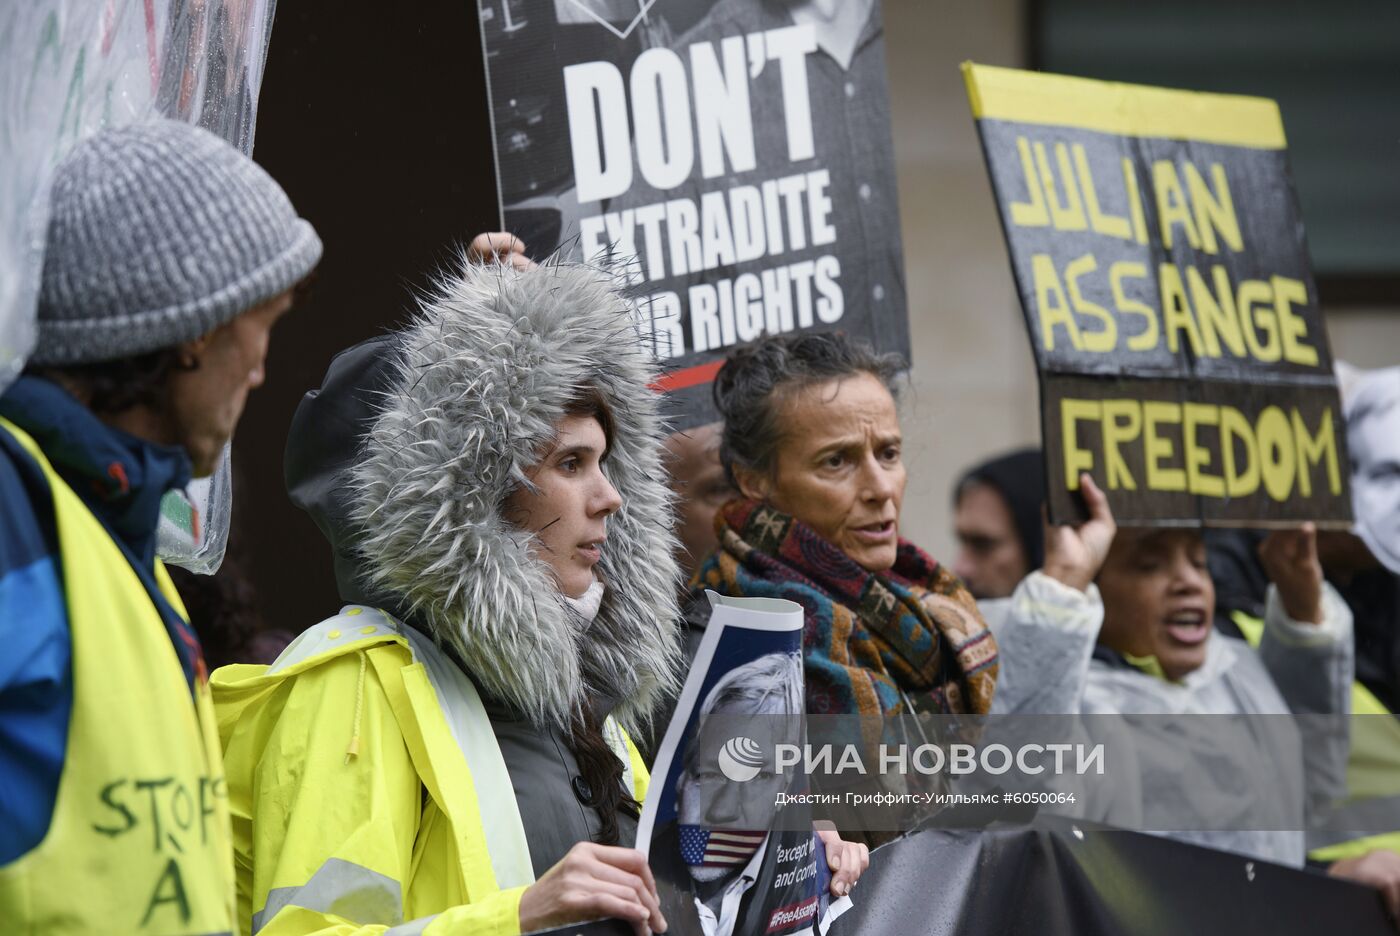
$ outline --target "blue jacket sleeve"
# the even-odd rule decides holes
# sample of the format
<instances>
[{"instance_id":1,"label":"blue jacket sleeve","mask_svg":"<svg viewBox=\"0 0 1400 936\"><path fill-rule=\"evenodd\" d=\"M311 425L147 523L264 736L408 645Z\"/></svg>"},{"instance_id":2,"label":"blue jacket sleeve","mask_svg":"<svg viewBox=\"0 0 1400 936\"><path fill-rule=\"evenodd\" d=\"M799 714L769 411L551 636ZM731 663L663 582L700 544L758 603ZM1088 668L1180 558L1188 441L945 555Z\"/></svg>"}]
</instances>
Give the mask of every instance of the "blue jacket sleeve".
<instances>
[{"instance_id":1,"label":"blue jacket sleeve","mask_svg":"<svg viewBox=\"0 0 1400 936\"><path fill-rule=\"evenodd\" d=\"M25 854L42 840L50 824L62 768L72 704L71 645L49 491L35 465L6 434L0 431L0 645L5 649L0 654L0 866Z\"/></svg>"}]
</instances>

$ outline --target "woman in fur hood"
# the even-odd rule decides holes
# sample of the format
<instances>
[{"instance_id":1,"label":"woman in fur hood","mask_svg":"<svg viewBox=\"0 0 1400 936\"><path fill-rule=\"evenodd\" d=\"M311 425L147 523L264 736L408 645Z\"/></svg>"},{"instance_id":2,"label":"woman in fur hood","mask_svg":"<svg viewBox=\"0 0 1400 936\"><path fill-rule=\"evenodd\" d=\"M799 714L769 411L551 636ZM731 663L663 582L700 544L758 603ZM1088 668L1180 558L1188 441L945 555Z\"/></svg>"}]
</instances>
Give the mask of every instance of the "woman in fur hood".
<instances>
[{"instance_id":1,"label":"woman in fur hood","mask_svg":"<svg viewBox=\"0 0 1400 936\"><path fill-rule=\"evenodd\" d=\"M406 330L343 351L297 411L287 452L287 480L293 500L311 514L334 547L339 590L347 607L300 636L272 666L226 666L214 678L237 846L239 916L246 929L266 935L313 932L514 933L600 917L630 919L639 932L665 929L646 859L630 847L647 774L628 736L674 685L678 659L676 585L669 498L659 457L662 435L651 360L614 278L592 268L560 264L526 270L469 264L446 282Z\"/></svg>"}]
</instances>

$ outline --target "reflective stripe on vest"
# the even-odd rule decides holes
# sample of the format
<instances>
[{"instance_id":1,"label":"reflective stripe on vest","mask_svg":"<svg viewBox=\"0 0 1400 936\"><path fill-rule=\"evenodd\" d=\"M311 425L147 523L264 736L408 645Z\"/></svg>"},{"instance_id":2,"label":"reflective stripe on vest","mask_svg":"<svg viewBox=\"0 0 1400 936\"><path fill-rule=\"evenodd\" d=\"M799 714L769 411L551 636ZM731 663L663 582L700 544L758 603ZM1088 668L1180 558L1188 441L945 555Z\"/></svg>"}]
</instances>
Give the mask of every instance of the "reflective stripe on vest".
<instances>
[{"instance_id":1,"label":"reflective stripe on vest","mask_svg":"<svg viewBox=\"0 0 1400 936\"><path fill-rule=\"evenodd\" d=\"M622 762L624 766L622 782L625 789L638 799L643 798L638 793L639 786L637 772L634 768L634 749L619 725L609 716L604 723L602 732L606 741L613 752ZM641 758L637 753L636 758Z\"/></svg>"},{"instance_id":2,"label":"reflective stripe on vest","mask_svg":"<svg viewBox=\"0 0 1400 936\"><path fill-rule=\"evenodd\" d=\"M353 605L302 633L267 670L270 675L361 636L368 627L386 628L406 640L416 663L421 663L438 705L414 709L425 739L445 734L462 754L477 803L491 803L491 808L470 810L474 815L464 815L443 804L454 821L479 825L479 835L475 829L459 829L460 841L481 845L495 879L492 890L528 885L535 881L528 845L510 777L488 717L475 687L458 666L430 639L379 610Z\"/></svg>"},{"instance_id":3,"label":"reflective stripe on vest","mask_svg":"<svg viewBox=\"0 0 1400 936\"><path fill-rule=\"evenodd\" d=\"M348 605L339 615L321 622L301 634L267 670L269 675L347 643L372 638L380 627L405 639L416 663L421 664L437 704L414 708L424 738L449 736L465 761L467 781L474 790L474 803L490 803L490 809L453 809L453 803L464 790L456 788L443 805L454 822L475 827L458 829L458 841L463 847L482 844L495 880L491 890L531 885L535 878L525 831L506 764L478 691L460 667L428 637L375 608ZM315 909L307 900L317 902L358 896L364 892L370 871L358 866L330 871L323 867L304 887L283 889L288 893L269 894L266 904L255 919L254 932L286 902ZM624 765L624 783L640 798L645 795L648 776L631 741L611 717L602 728L606 739ZM328 886L330 880L344 882L344 893ZM316 894L299 893L320 880ZM479 877L474 873L465 875L468 882Z\"/></svg>"},{"instance_id":4,"label":"reflective stripe on vest","mask_svg":"<svg viewBox=\"0 0 1400 936\"><path fill-rule=\"evenodd\" d=\"M63 767L50 827L40 845L0 870L0 917L7 933L136 933L149 934L228 933L234 930L234 882L230 827L218 736L207 682L198 682L193 699L161 615L119 548L26 433L0 418L0 429L13 435L41 467L51 490L72 649L73 704ZM159 561L154 573L163 593L183 617L186 611Z\"/></svg>"},{"instance_id":5,"label":"reflective stripe on vest","mask_svg":"<svg viewBox=\"0 0 1400 936\"><path fill-rule=\"evenodd\" d=\"M305 884L293 887L275 888L269 891L263 908L252 915L251 928L255 936L286 906L292 905L321 913L330 913L363 924L396 924L402 921L403 896L401 883L392 878L358 864L336 858L327 860Z\"/></svg>"}]
</instances>

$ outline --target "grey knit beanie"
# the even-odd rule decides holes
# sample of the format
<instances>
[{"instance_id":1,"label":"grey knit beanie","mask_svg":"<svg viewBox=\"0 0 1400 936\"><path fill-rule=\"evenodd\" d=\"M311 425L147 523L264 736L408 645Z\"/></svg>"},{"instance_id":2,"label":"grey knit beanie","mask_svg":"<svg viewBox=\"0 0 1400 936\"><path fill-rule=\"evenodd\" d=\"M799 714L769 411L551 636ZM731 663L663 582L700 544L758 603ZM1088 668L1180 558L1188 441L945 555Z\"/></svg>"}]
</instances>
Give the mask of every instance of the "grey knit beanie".
<instances>
[{"instance_id":1,"label":"grey knit beanie","mask_svg":"<svg viewBox=\"0 0 1400 936\"><path fill-rule=\"evenodd\" d=\"M223 140L202 129L174 121L159 121L102 131L80 142L58 167L53 184L37 324L37 342L30 361L41 366L90 363L135 356L198 338L300 282L319 261L323 245L309 222L299 218L283 190L263 169Z\"/></svg>"}]
</instances>

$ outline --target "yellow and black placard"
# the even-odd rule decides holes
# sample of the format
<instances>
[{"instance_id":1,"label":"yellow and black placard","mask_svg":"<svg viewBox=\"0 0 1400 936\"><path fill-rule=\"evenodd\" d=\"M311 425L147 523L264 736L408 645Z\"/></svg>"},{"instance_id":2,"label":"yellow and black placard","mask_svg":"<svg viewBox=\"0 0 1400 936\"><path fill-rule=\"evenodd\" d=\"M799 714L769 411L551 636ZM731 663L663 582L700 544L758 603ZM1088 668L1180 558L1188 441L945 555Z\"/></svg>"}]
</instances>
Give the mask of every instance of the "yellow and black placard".
<instances>
[{"instance_id":1,"label":"yellow and black placard","mask_svg":"<svg viewBox=\"0 0 1400 936\"><path fill-rule=\"evenodd\" d=\"M1346 524L1351 518L1344 434L1330 351L1312 276L1278 106L1266 99L1177 91L966 64L964 71L1004 230L1040 379L1050 515L1057 522L1081 516L1077 478L1086 470L1107 490L1119 521L1146 524Z\"/></svg>"}]
</instances>

